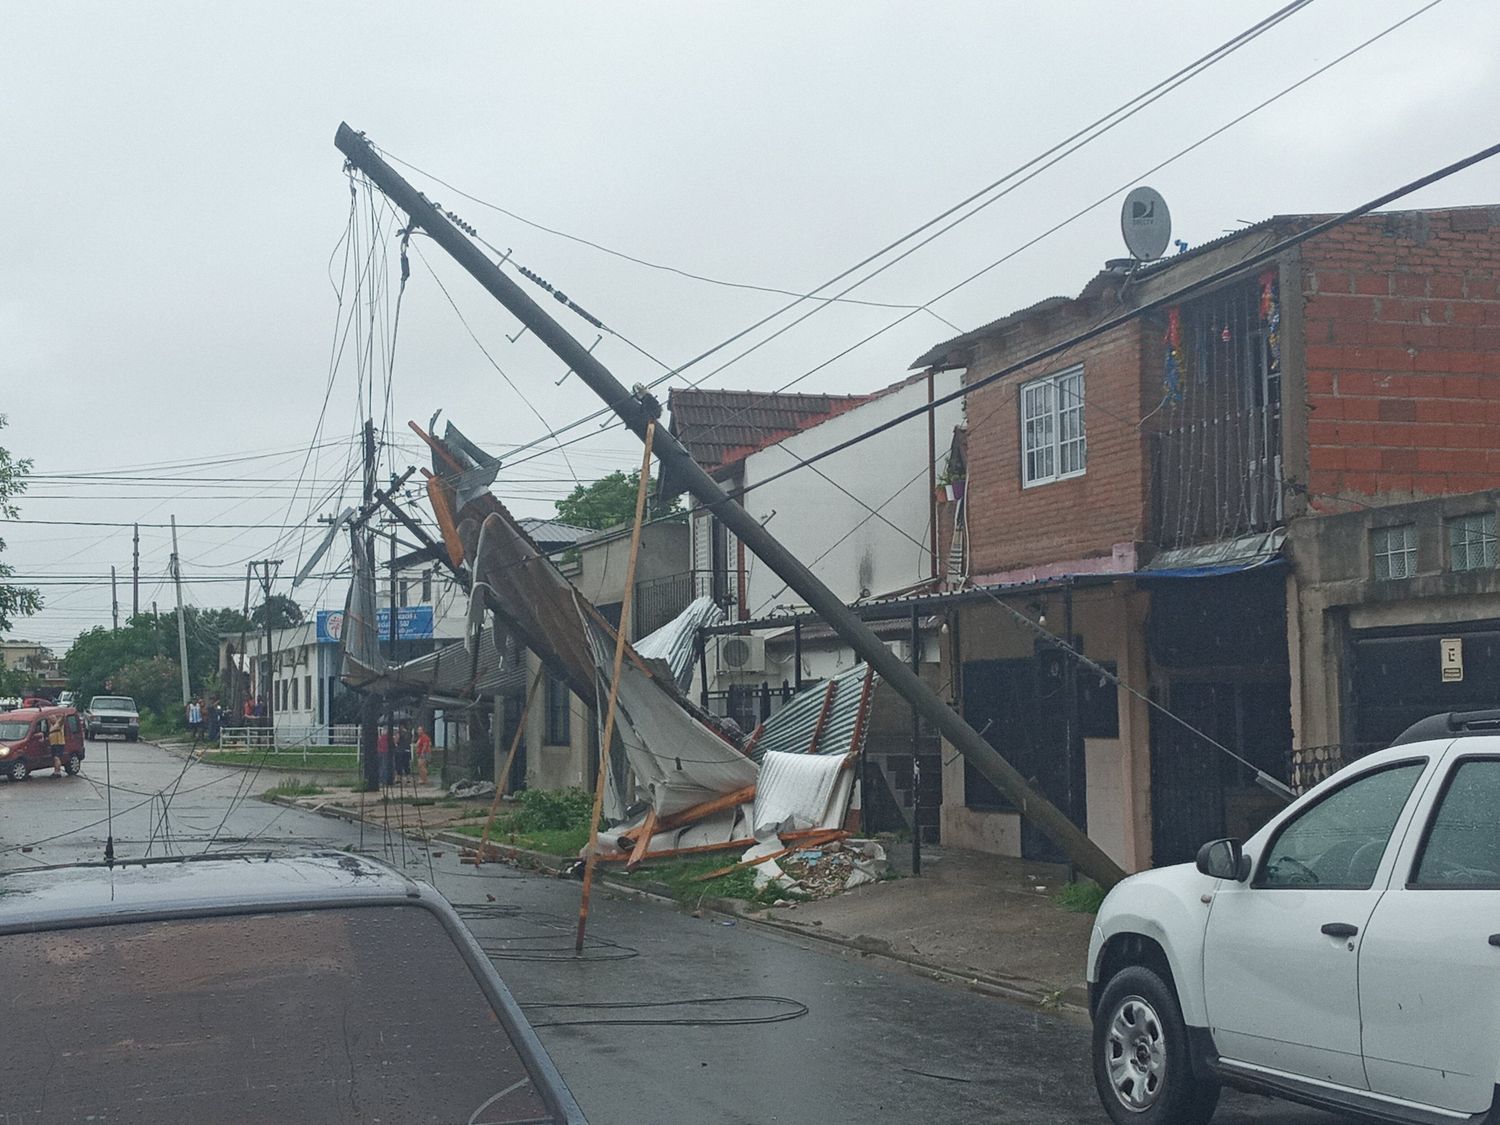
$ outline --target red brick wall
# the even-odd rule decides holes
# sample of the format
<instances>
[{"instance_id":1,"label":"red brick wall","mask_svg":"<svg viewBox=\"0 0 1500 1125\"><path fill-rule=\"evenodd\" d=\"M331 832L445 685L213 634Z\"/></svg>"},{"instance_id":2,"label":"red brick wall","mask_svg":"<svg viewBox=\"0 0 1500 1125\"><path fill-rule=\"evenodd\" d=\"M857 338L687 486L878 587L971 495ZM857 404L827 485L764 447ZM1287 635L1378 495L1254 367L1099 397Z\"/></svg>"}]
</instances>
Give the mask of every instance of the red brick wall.
<instances>
[{"instance_id":1,"label":"red brick wall","mask_svg":"<svg viewBox=\"0 0 1500 1125\"><path fill-rule=\"evenodd\" d=\"M1488 489L1500 483L1500 207L1370 216L1310 241L1302 247L1309 499L1312 510L1339 510L1369 501L1392 502Z\"/></svg>"},{"instance_id":2,"label":"red brick wall","mask_svg":"<svg viewBox=\"0 0 1500 1125\"><path fill-rule=\"evenodd\" d=\"M1145 515L1145 446L1138 428L1143 398L1142 323L1132 322L1068 353L975 391L968 399L968 525L970 533L971 573L976 576L1052 562L1110 555L1113 544L1142 540ZM1021 488L1019 386L1032 378L1068 369L1081 363L1084 371L1084 422L1087 441L1086 472L1079 477ZM1086 326L1089 320L1059 317L1057 325L1035 329L1028 339L1006 338L1005 356L1020 356ZM1003 364L1002 354L993 348L982 353L970 369L970 378L982 377Z\"/></svg>"}]
</instances>

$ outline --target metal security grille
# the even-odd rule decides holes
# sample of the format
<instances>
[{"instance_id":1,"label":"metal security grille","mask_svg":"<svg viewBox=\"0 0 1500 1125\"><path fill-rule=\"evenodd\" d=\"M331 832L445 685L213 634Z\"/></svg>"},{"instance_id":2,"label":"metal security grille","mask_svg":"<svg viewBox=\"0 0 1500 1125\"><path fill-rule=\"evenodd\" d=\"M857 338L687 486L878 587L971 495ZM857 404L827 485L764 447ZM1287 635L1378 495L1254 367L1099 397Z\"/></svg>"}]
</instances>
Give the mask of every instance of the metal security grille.
<instances>
[{"instance_id":1,"label":"metal security grille","mask_svg":"<svg viewBox=\"0 0 1500 1125\"><path fill-rule=\"evenodd\" d=\"M1166 548L1228 539L1278 526L1282 520L1281 371L1278 346L1273 346L1275 324L1262 283L1251 281L1185 306L1180 311L1180 340L1168 346L1170 375L1153 440L1154 522L1157 543Z\"/></svg>"}]
</instances>

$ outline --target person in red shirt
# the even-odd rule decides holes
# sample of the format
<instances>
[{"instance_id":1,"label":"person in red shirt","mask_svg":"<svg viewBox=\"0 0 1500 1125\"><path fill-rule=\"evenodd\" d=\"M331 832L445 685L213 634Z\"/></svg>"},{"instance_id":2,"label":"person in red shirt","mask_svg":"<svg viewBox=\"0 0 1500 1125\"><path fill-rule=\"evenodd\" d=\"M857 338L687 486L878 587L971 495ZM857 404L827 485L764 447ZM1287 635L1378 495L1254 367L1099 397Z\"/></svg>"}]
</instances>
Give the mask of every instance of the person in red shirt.
<instances>
[{"instance_id":1,"label":"person in red shirt","mask_svg":"<svg viewBox=\"0 0 1500 1125\"><path fill-rule=\"evenodd\" d=\"M432 749L432 741L424 725L419 727L415 745L418 774L418 783L425 786L428 782L428 774Z\"/></svg>"}]
</instances>

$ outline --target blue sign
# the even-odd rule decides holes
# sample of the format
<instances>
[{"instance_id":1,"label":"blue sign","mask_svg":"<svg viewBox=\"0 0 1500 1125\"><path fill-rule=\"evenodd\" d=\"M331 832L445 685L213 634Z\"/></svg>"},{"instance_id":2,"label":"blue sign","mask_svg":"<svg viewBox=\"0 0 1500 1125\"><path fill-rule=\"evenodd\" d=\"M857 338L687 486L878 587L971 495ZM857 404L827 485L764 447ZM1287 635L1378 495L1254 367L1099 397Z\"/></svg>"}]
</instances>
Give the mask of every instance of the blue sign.
<instances>
[{"instance_id":1,"label":"blue sign","mask_svg":"<svg viewBox=\"0 0 1500 1125\"><path fill-rule=\"evenodd\" d=\"M402 640L432 639L434 623L434 608L428 603L414 606L400 607L397 611L397 639ZM342 633L345 615L343 611L333 610L318 610L316 620L317 643L338 643ZM390 607L380 607L377 614L379 640L386 641L390 636Z\"/></svg>"}]
</instances>

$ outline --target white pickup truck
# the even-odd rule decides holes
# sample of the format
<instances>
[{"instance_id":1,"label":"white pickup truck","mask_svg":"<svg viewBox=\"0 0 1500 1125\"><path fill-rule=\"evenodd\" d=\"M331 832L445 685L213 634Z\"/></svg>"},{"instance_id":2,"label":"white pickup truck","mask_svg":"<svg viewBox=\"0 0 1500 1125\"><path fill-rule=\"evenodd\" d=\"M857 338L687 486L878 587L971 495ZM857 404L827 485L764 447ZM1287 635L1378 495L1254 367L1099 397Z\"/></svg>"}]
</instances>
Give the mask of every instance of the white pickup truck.
<instances>
[{"instance_id":1,"label":"white pickup truck","mask_svg":"<svg viewBox=\"0 0 1500 1125\"><path fill-rule=\"evenodd\" d=\"M1500 1114L1500 710L1439 715L1413 725L1394 745L1348 765L1298 799L1247 841L1221 840L1204 845L1196 861L1129 877L1112 890L1099 911L1089 950L1093 1069L1101 1102L1116 1125L1201 1125L1213 1115L1221 1084L1391 1123L1495 1125Z\"/></svg>"},{"instance_id":2,"label":"white pickup truck","mask_svg":"<svg viewBox=\"0 0 1500 1125\"><path fill-rule=\"evenodd\" d=\"M94 739L112 735L122 737L129 741L136 741L139 736L139 713L132 698L120 696L93 696L84 714L87 738Z\"/></svg>"}]
</instances>

